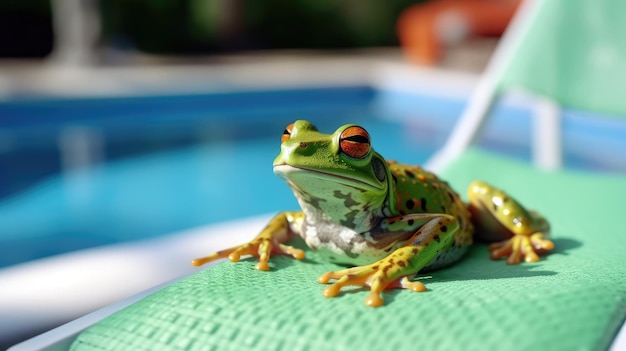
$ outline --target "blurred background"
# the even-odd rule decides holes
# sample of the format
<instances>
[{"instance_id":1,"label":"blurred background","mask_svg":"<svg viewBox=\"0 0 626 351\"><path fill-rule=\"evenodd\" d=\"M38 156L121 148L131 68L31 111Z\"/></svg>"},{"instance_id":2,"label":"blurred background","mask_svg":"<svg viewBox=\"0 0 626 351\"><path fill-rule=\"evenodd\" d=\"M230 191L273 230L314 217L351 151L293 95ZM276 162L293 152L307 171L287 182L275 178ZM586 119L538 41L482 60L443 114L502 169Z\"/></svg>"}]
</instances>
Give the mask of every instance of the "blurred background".
<instances>
[{"instance_id":1,"label":"blurred background","mask_svg":"<svg viewBox=\"0 0 626 351\"><path fill-rule=\"evenodd\" d=\"M396 26L410 27L409 22L418 23L419 34L402 38L408 43L416 37L421 44L413 58L428 64L437 64L446 56L441 53L443 46L477 37L496 37L500 35L520 0L473 1L468 5L458 1L442 1L404 0L385 5L372 0L360 1L298 1L274 0L260 4L254 1L197 0L159 1L36 0L25 2L17 0L5 0L0 6L0 24L2 44L0 57L11 58L58 59L69 63L126 64L139 61L147 55L183 59L186 64L190 59L215 55L249 53L253 51L282 50L324 50L366 48L397 47L399 42ZM412 15L419 17L419 21L412 20L398 25L400 14L412 5L431 2ZM438 20L435 13L445 13ZM476 13L489 19L484 22Z\"/></svg>"},{"instance_id":2,"label":"blurred background","mask_svg":"<svg viewBox=\"0 0 626 351\"><path fill-rule=\"evenodd\" d=\"M172 1L94 1L56 1L36 0L25 2L17 0L5 0L0 6L0 13L3 45L0 52L0 56L12 58L43 58L53 53L53 49L65 49L60 41L71 37L76 45L82 44L95 55L90 58L98 63L115 64L119 58L116 54L129 53L134 56L138 53L178 56L236 53L253 50L294 49L336 49L397 46L396 22L403 10L411 5L426 2L426 0L404 0L385 5L373 0L359 1L299 1L273 0L260 4L254 1L194 0ZM519 0L492 1L499 8L494 11L506 12L503 18L492 17L491 23L507 21ZM472 30L453 23L442 25L451 27L448 36L463 37ZM476 34L497 36L504 28L476 28ZM72 33L71 29L82 29ZM465 20L460 16L457 22ZM495 25L502 27L503 22Z\"/></svg>"},{"instance_id":3,"label":"blurred background","mask_svg":"<svg viewBox=\"0 0 626 351\"><path fill-rule=\"evenodd\" d=\"M99 34L91 43L94 49L127 51L166 55L194 55L219 54L254 50L306 48L328 49L337 48L388 46L397 44L394 26L399 13L406 7L419 1L399 1L389 5L371 1L305 1L295 2L280 0L261 4L254 1L187 0L179 1L114 1L105 2L91 1L74 1L72 5L84 7L91 23L84 23L86 27L99 27ZM45 0L22 1L16 0L6 0L0 6L2 22L3 44L1 53L3 57L45 57L51 53L55 42L53 11L57 5ZM106 61L107 56L98 56L98 62Z\"/></svg>"},{"instance_id":4,"label":"blurred background","mask_svg":"<svg viewBox=\"0 0 626 351\"><path fill-rule=\"evenodd\" d=\"M281 130L295 119L311 119L322 131L331 132L344 123L360 123L371 132L377 152L408 163L424 163L443 143L469 97L498 40L520 3L516 0L433 0L384 2L373 0L319 1L165 0L3 0L0 4L0 326L0 347L8 346L128 296L195 271L188 263L193 258L254 235L271 213L298 207L287 187L271 173L271 163L278 151ZM564 139L565 167L578 171L617 172L626 170L623 149L626 126L608 116L589 121L585 112L567 111ZM529 161L530 113L523 100L512 96L494 109L494 118L479 141L481 147Z\"/></svg>"}]
</instances>

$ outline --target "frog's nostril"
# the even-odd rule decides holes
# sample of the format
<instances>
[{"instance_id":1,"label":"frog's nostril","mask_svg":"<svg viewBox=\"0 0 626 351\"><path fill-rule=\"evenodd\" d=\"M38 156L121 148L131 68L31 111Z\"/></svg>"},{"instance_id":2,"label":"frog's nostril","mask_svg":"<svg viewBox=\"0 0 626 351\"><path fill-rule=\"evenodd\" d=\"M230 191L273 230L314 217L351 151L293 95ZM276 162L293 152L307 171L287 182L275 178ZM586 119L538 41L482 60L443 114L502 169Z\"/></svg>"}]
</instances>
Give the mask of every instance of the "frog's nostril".
<instances>
[{"instance_id":1,"label":"frog's nostril","mask_svg":"<svg viewBox=\"0 0 626 351\"><path fill-rule=\"evenodd\" d=\"M301 142L300 144L300 148L305 149L308 147L308 144L304 142Z\"/></svg>"}]
</instances>

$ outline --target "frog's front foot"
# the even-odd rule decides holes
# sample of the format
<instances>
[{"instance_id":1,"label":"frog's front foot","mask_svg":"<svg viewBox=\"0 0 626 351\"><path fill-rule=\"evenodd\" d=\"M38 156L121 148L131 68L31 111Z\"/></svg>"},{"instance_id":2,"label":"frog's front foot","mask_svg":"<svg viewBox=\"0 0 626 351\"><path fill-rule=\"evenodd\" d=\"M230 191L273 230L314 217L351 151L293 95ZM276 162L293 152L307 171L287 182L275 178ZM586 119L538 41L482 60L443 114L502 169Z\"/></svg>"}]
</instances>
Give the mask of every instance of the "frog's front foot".
<instances>
[{"instance_id":1,"label":"frog's front foot","mask_svg":"<svg viewBox=\"0 0 626 351\"><path fill-rule=\"evenodd\" d=\"M220 251L210 255L192 260L192 265L197 266L220 259L227 258L232 262L238 262L242 256L250 255L258 258L258 262L254 267L259 270L269 271L270 269L268 262L272 254L282 254L289 255L299 260L304 258L304 251L285 244L275 242L270 238L256 238L248 243Z\"/></svg>"},{"instance_id":2,"label":"frog's front foot","mask_svg":"<svg viewBox=\"0 0 626 351\"><path fill-rule=\"evenodd\" d=\"M323 291L325 297L336 297L344 286L370 286L370 293L365 302L366 305L372 307L378 307L384 304L381 294L385 289L394 288L405 288L417 292L422 292L426 290L425 286L421 282L415 281L410 281L406 276L399 278L392 278L386 273L390 270L382 268L380 264L371 264L371 265L356 267L338 271L324 273L318 280L319 283L326 284L333 280L335 281Z\"/></svg>"},{"instance_id":3,"label":"frog's front foot","mask_svg":"<svg viewBox=\"0 0 626 351\"><path fill-rule=\"evenodd\" d=\"M527 262L535 262L539 261L538 253L540 253L554 249L554 243L550 240L546 239L542 233L538 232L530 235L515 235L509 239L489 245L489 249L491 252L491 258L495 260L507 257L506 264L520 264L522 257Z\"/></svg>"},{"instance_id":4,"label":"frog's front foot","mask_svg":"<svg viewBox=\"0 0 626 351\"><path fill-rule=\"evenodd\" d=\"M291 239L292 234L289 230L289 223L303 220L303 214L300 212L282 212L275 216L258 236L248 243L220 251L204 257L192 260L191 265L198 266L220 259L227 258L232 262L238 262L242 256L250 255L257 257L259 261L254 268L268 272L270 269L268 262L272 254L282 254L289 255L299 260L304 258L304 251L285 244L284 243Z\"/></svg>"}]
</instances>

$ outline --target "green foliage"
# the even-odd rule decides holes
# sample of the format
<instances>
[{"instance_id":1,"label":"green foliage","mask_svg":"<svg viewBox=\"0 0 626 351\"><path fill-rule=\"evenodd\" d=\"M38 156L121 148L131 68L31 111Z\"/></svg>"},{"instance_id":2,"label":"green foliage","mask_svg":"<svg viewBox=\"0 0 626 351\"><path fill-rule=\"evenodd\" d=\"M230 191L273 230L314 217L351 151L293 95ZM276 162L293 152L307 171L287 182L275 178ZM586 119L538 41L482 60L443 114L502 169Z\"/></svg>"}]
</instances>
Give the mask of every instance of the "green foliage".
<instances>
[{"instance_id":1,"label":"green foliage","mask_svg":"<svg viewBox=\"0 0 626 351\"><path fill-rule=\"evenodd\" d=\"M129 48L151 53L170 54L202 53L262 49L330 49L397 45L395 23L402 10L409 6L427 0L399 0L386 2L378 0L345 0L341 1L325 0L165 0L100 0L104 44L121 48ZM35 34L28 37L45 38L40 40L17 40L15 46L25 41L29 46L42 45L51 48L51 0L1 0L0 5L0 19L4 18L6 32L17 32L24 36L34 30L20 27L21 18L34 18L47 25L47 35Z\"/></svg>"},{"instance_id":2,"label":"green foliage","mask_svg":"<svg viewBox=\"0 0 626 351\"><path fill-rule=\"evenodd\" d=\"M4 13L25 12L41 14L49 15L51 6L50 5L50 0L30 0L26 1L22 0L0 0L0 13Z\"/></svg>"},{"instance_id":3,"label":"green foliage","mask_svg":"<svg viewBox=\"0 0 626 351\"><path fill-rule=\"evenodd\" d=\"M302 48L321 49L396 45L395 21L404 8L419 1L411 0L402 0L391 2L383 2L375 0L347 0L343 1L319 0L268 0L264 1L250 0L181 0L175 1L153 0L110 0L102 2L106 37L109 42L124 42L144 51L156 53L185 53L258 49L281 49Z\"/></svg>"}]
</instances>

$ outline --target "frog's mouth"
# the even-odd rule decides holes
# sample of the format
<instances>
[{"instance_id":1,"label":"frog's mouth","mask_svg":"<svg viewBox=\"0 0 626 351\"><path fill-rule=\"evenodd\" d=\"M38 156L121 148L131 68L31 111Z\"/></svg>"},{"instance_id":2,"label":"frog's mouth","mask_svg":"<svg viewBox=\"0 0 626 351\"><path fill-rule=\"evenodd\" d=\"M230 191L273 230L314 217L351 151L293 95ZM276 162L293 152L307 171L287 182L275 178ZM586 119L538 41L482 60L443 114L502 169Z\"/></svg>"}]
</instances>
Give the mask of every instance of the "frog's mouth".
<instances>
[{"instance_id":1,"label":"frog's mouth","mask_svg":"<svg viewBox=\"0 0 626 351\"><path fill-rule=\"evenodd\" d=\"M367 191L370 190L382 190L382 187L356 178L346 177L341 175L303 167L298 167L285 164L274 165L274 173L281 177L283 177L293 181L300 175L308 175L308 176L340 184L358 189Z\"/></svg>"}]
</instances>

